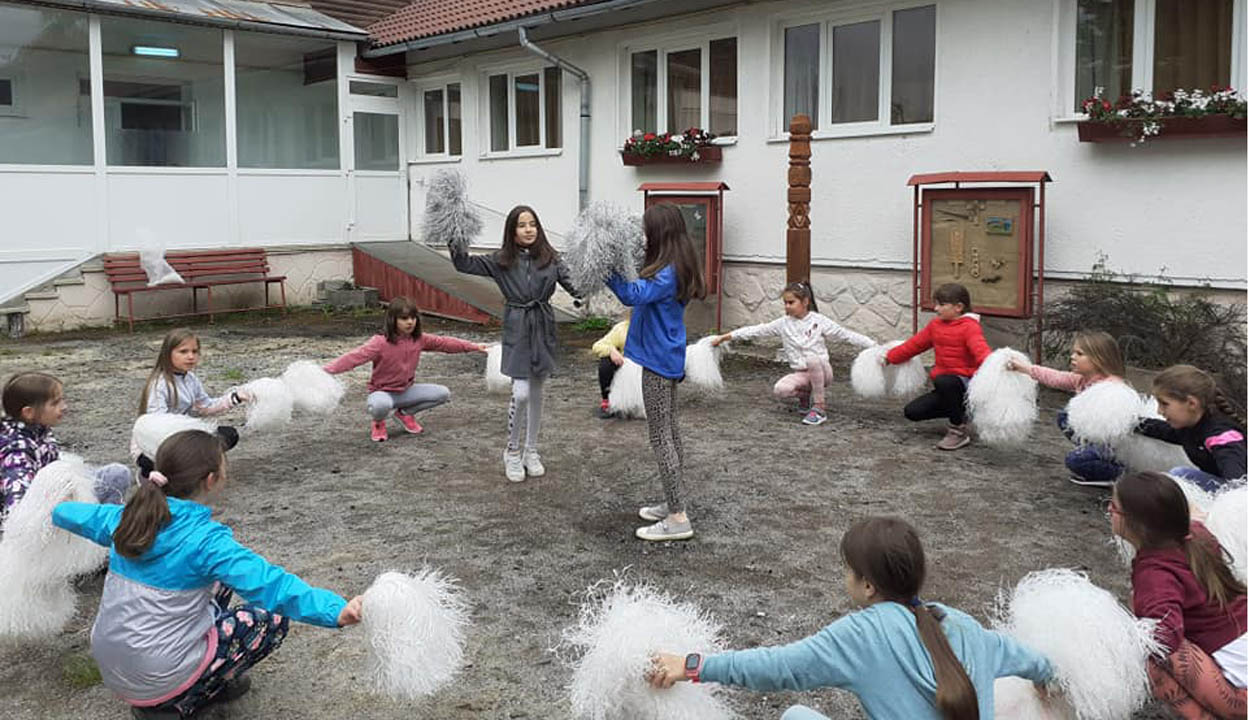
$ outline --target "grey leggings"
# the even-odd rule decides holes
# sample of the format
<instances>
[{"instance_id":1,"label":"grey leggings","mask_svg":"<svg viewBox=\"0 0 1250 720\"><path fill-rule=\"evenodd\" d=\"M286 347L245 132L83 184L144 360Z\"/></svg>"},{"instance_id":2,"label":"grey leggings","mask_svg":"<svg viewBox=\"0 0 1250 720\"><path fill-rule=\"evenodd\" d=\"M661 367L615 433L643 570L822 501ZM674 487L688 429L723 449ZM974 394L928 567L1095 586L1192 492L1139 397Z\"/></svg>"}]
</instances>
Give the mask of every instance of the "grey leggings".
<instances>
[{"instance_id":1,"label":"grey leggings","mask_svg":"<svg viewBox=\"0 0 1250 720\"><path fill-rule=\"evenodd\" d=\"M518 415L523 410L526 415L526 433L525 446L527 450L537 448L539 432L541 428L541 413L543 401L543 393L544 377L533 377L526 379L514 378L512 382L512 392L508 415L508 440L507 449L511 452L516 452L519 448L520 425Z\"/></svg>"},{"instance_id":2,"label":"grey leggings","mask_svg":"<svg viewBox=\"0 0 1250 720\"><path fill-rule=\"evenodd\" d=\"M666 378L644 368L642 382L642 392L650 443L656 457L669 513L683 513L685 509L682 493L682 468L684 455L677 424L676 405L677 380Z\"/></svg>"},{"instance_id":3,"label":"grey leggings","mask_svg":"<svg viewBox=\"0 0 1250 720\"><path fill-rule=\"evenodd\" d=\"M384 421L393 409L398 409L409 415L438 406L449 401L451 393L447 387L435 384L414 384L401 393L393 393L382 391L371 392L367 398L368 412L375 421Z\"/></svg>"}]
</instances>

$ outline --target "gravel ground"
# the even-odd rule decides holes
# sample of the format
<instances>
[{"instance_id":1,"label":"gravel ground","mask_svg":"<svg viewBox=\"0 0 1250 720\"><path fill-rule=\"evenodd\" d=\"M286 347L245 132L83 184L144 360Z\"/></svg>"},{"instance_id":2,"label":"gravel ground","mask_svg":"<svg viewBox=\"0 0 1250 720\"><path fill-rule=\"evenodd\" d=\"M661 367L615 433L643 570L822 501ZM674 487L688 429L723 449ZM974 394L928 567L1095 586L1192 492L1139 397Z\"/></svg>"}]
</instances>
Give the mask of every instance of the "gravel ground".
<instances>
[{"instance_id":1,"label":"gravel ground","mask_svg":"<svg viewBox=\"0 0 1250 720\"><path fill-rule=\"evenodd\" d=\"M709 398L682 387L680 416L688 467L686 481L697 538L687 543L645 545L633 538L637 506L660 498L643 422L596 419L595 360L585 351L598 335L562 328L560 374L548 384L541 445L547 477L513 485L504 480L499 456L505 440L506 397L485 393L482 356L427 354L417 379L449 386L453 401L422 416L427 431L418 437L396 431L384 445L370 443L364 410L366 367L346 375L349 390L340 412L328 418L302 418L283 431L244 434L231 456L231 484L215 503L217 518L233 527L239 540L309 581L347 595L362 592L379 572L431 564L459 577L474 607L464 671L456 684L419 703L397 703L370 696L359 686L363 634L294 624L282 648L255 669L253 692L236 702L204 713L207 718L566 718L569 714L564 688L570 674L550 649L573 618L586 587L621 570L696 602L724 624L730 647L741 648L799 640L851 609L843 592L837 542L850 521L869 514L898 514L916 524L926 544L931 569L925 595L986 618L997 590L1035 569L1060 566L1085 569L1096 583L1127 599L1129 577L1108 542L1104 492L1071 486L1061 460L1068 445L1051 423L1065 397L1047 392L1032 444L1012 452L976 446L951 454L932 449L944 426L903 420L900 401L865 401L852 395L847 379L851 350L837 347L828 424L810 429L770 397L771 384L786 370L758 350L733 354L723 364L729 391ZM64 381L71 411L56 433L66 449L96 462L124 461L138 395L165 328L151 326L134 334L107 331L34 337L0 344L0 377L29 368L53 372ZM284 318L260 316L200 327L204 354L198 375L217 393L244 379L277 374L293 359L329 359L361 343L380 324L377 314L336 315L302 312ZM103 577L81 579L80 612L66 632L46 644L0 649L5 718L129 718L124 705L81 670ZM767 695L736 691L732 702L745 718L773 719L792 702L809 703L836 717L861 717L853 696L837 691ZM496 339L499 330L427 318L426 330L482 342Z\"/></svg>"}]
</instances>

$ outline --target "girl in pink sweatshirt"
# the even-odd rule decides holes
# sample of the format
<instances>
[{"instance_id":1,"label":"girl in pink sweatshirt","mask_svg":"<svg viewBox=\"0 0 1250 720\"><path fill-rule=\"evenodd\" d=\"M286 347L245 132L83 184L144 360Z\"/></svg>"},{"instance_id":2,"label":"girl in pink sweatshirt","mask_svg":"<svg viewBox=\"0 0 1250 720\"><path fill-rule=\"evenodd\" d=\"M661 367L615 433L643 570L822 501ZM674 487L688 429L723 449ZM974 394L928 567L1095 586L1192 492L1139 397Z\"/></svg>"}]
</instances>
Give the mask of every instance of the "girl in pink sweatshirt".
<instances>
[{"instance_id":1,"label":"girl in pink sweatshirt","mask_svg":"<svg viewBox=\"0 0 1250 720\"><path fill-rule=\"evenodd\" d=\"M388 438L386 419L393 409L407 433L417 434L424 430L413 416L418 412L443 404L450 399L450 389L440 384L414 383L414 374L423 350L447 353L486 352L487 346L454 338L422 333L418 307L409 298L397 297L390 302L386 316L385 333L376 335L362 345L325 366L325 371L332 374L342 373L370 361L373 365L368 387L367 409L371 417L371 436L373 441L382 442Z\"/></svg>"},{"instance_id":2,"label":"girl in pink sweatshirt","mask_svg":"<svg viewBox=\"0 0 1250 720\"><path fill-rule=\"evenodd\" d=\"M1123 382L1124 362L1116 340L1108 332L1081 332L1075 337L1070 357L1070 371L1066 372L1024 362L1011 361L1010 368L1028 375L1041 384L1056 389L1078 394L1093 385L1104 381ZM1065 463L1071 474L1070 481L1077 485L1101 487L1112 487L1125 468L1115 458L1110 448L1096 445L1079 445L1066 455ZM1058 426L1070 440L1073 436L1068 427L1066 410L1057 415Z\"/></svg>"}]
</instances>

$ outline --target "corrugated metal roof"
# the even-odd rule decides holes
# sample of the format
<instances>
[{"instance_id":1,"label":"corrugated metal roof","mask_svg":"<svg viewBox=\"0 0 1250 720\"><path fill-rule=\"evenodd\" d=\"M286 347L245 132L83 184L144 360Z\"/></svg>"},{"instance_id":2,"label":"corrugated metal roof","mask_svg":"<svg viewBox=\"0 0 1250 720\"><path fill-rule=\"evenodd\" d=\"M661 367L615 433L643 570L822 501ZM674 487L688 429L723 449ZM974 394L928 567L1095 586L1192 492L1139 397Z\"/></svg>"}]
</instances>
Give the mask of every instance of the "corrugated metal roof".
<instances>
[{"instance_id":1,"label":"corrugated metal roof","mask_svg":"<svg viewBox=\"0 0 1250 720\"><path fill-rule=\"evenodd\" d=\"M554 10L593 4L604 0L417 0L391 15L368 26L373 46L378 47L485 26Z\"/></svg>"},{"instance_id":2,"label":"corrugated metal roof","mask_svg":"<svg viewBox=\"0 0 1250 720\"><path fill-rule=\"evenodd\" d=\"M312 7L321 12L360 28L367 28L371 25L404 8L412 0L308 0Z\"/></svg>"},{"instance_id":3,"label":"corrugated metal roof","mask_svg":"<svg viewBox=\"0 0 1250 720\"><path fill-rule=\"evenodd\" d=\"M271 26L276 30L315 32L362 36L366 34L364 30L323 13L308 5L259 2L247 0L97 0L73 1L43 0L49 4L81 8L85 6L103 11L157 17L161 16L211 24L229 24L244 23L258 26Z\"/></svg>"}]
</instances>

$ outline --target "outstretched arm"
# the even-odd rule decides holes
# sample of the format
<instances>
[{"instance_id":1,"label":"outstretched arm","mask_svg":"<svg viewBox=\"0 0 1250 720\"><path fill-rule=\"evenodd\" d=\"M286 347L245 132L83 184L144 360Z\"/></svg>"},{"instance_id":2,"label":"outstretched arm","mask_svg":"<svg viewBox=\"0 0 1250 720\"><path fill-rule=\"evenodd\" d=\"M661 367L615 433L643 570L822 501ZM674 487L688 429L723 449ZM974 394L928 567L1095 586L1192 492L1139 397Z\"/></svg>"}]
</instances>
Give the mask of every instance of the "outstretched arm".
<instances>
[{"instance_id":1,"label":"outstretched arm","mask_svg":"<svg viewBox=\"0 0 1250 720\"><path fill-rule=\"evenodd\" d=\"M484 255L472 255L465 251L449 244L450 255L453 265L460 272L469 274L495 278L498 266L493 257L493 253Z\"/></svg>"}]
</instances>

